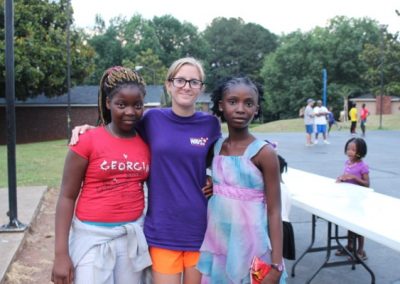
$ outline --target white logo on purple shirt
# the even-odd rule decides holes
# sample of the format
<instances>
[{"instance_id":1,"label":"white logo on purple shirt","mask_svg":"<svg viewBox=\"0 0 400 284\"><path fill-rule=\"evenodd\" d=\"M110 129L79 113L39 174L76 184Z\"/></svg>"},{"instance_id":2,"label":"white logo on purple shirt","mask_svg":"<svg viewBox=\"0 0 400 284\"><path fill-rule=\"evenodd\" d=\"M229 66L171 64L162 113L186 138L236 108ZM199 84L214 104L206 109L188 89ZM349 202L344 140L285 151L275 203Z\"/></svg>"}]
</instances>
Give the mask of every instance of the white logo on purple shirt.
<instances>
[{"instance_id":1,"label":"white logo on purple shirt","mask_svg":"<svg viewBox=\"0 0 400 284\"><path fill-rule=\"evenodd\" d=\"M208 140L208 138L205 138L202 137L198 138L190 138L190 141L191 145L196 146L206 146L206 144Z\"/></svg>"}]
</instances>

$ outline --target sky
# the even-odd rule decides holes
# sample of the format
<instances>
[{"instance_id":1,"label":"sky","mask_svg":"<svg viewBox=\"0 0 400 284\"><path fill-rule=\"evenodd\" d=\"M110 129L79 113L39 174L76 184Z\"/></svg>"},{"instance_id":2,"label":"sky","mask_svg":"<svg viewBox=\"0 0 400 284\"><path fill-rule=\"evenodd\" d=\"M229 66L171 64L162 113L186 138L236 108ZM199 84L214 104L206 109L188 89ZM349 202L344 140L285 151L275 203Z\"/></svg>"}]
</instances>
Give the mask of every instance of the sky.
<instances>
[{"instance_id":1,"label":"sky","mask_svg":"<svg viewBox=\"0 0 400 284\"><path fill-rule=\"evenodd\" d=\"M358 18L368 17L377 21L381 24L387 25L390 32L400 31L400 18L394 10L400 10L400 0L394 0L275 0L206 0L194 1L172 0L143 0L139 1L127 0L71 0L74 11L74 24L79 27L88 28L93 27L96 14L100 14L108 24L109 19L118 16L129 18L136 14L140 14L144 19L151 19L155 16L171 15L180 21L191 23L202 31L217 17L234 18L240 17L247 23L254 23L259 24L270 31L278 35L285 34L298 30L305 32L311 30L317 26L323 27L327 25L329 19L339 15Z\"/></svg>"}]
</instances>

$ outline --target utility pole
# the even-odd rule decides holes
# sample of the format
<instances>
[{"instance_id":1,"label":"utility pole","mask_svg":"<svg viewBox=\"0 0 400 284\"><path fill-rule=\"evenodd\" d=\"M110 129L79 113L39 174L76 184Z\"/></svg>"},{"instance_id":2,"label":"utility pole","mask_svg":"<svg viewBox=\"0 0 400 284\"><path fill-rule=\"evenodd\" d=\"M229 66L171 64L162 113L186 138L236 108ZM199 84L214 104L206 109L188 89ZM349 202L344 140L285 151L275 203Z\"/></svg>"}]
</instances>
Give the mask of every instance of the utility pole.
<instances>
[{"instance_id":1,"label":"utility pole","mask_svg":"<svg viewBox=\"0 0 400 284\"><path fill-rule=\"evenodd\" d=\"M16 172L16 141L15 96L15 78L14 74L15 70L14 65L14 13L13 0L5 0L5 52L6 64L5 68L6 74L6 109L7 131L7 158L8 180L9 206L9 212L7 213L9 217L9 224L0 227L0 232L23 232L27 227L26 225L21 223L18 219L17 208L17 195Z\"/></svg>"},{"instance_id":2,"label":"utility pole","mask_svg":"<svg viewBox=\"0 0 400 284\"><path fill-rule=\"evenodd\" d=\"M66 34L66 38L67 60L67 91L67 135L68 141L70 140L71 132L71 79L71 66L70 45L70 33L71 13L71 9L70 0L68 0L66 9L67 11L67 19Z\"/></svg>"},{"instance_id":3,"label":"utility pole","mask_svg":"<svg viewBox=\"0 0 400 284\"><path fill-rule=\"evenodd\" d=\"M383 24L381 27L381 55L380 74L380 110L379 125L379 129L381 129L383 128L382 124L383 104L384 84L384 61L385 57L384 52L384 35L385 27Z\"/></svg>"},{"instance_id":4,"label":"utility pole","mask_svg":"<svg viewBox=\"0 0 400 284\"><path fill-rule=\"evenodd\" d=\"M144 66L135 66L135 71L140 71L142 69L147 69L152 72L153 78L153 85L156 85L156 71L154 69Z\"/></svg>"}]
</instances>

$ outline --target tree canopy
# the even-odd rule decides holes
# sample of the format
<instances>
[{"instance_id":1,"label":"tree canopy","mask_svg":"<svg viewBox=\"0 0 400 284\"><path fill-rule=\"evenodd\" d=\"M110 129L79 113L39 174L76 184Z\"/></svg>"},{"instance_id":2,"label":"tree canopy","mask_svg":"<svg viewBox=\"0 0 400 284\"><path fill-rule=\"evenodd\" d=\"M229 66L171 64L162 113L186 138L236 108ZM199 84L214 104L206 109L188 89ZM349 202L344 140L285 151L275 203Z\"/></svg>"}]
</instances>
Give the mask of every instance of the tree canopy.
<instances>
[{"instance_id":1,"label":"tree canopy","mask_svg":"<svg viewBox=\"0 0 400 284\"><path fill-rule=\"evenodd\" d=\"M71 38L72 84L97 84L103 72L111 66L122 65L136 69L143 75L147 84L163 84L167 69L173 61L181 57L192 56L202 60L206 73L206 91L210 92L220 78L239 74L246 75L264 86L265 96L264 119L295 118L308 97L322 98L322 69L327 70L327 104L340 111L345 99L362 93L398 95L400 91L400 50L399 35L390 33L376 21L368 18L350 18L339 16L332 19L326 27L317 27L307 32L298 31L278 36L258 24L244 22L241 18L216 18L201 32L189 22L181 22L169 14L145 20L139 13L129 19L118 17L112 19L107 23L98 15L93 30L81 30L71 26ZM48 96L62 95L66 90L66 35L68 24L67 0L15 0L15 73L17 98L24 99L43 93ZM0 96L4 96L5 75L4 60L4 5L1 1L0 22L0 57L1 87Z\"/></svg>"},{"instance_id":2,"label":"tree canopy","mask_svg":"<svg viewBox=\"0 0 400 284\"><path fill-rule=\"evenodd\" d=\"M66 89L67 58L66 47L66 34L68 22L67 0L56 1L29 0L14 0L14 47L15 69L15 90L17 99L25 99L43 93L47 96L56 96L65 93ZM83 33L72 30L70 39L71 61L71 76L74 83L80 83L93 69L91 62L94 52L92 48L84 44ZM0 40L1 59L0 66L0 96L5 97L5 39L4 20L0 24L0 32L2 36ZM0 18L4 19L4 1L0 2Z\"/></svg>"},{"instance_id":3,"label":"tree canopy","mask_svg":"<svg viewBox=\"0 0 400 284\"><path fill-rule=\"evenodd\" d=\"M356 19L341 17L336 17L331 20L329 25L325 28L318 27L307 33L295 32L281 38L281 43L274 53L270 54L266 59L261 72L264 82L267 103L266 110L273 118L282 118L293 117L301 107L305 105L305 100L309 97L322 99L322 69L327 70L328 78L327 82L328 88L328 104L339 110L347 98L355 94L373 92L378 84L377 72L379 72L380 57L377 50L380 46L382 33L386 34L385 52L398 59L394 54L400 55L396 51L400 46L396 35L391 35L389 40L389 33L385 30L380 30L378 23L368 18ZM386 66L385 70L393 88L389 88L389 82L385 83L388 90L397 90L400 79L394 75L395 67Z\"/></svg>"},{"instance_id":4,"label":"tree canopy","mask_svg":"<svg viewBox=\"0 0 400 284\"><path fill-rule=\"evenodd\" d=\"M204 32L204 37L210 47L206 57L208 76L207 82L210 88L214 86L216 81L226 76L231 75L244 74L261 83L262 78L260 77L259 70L261 69L265 56L275 50L278 44L278 37L259 25L251 23L245 23L241 18L215 18Z\"/></svg>"}]
</instances>

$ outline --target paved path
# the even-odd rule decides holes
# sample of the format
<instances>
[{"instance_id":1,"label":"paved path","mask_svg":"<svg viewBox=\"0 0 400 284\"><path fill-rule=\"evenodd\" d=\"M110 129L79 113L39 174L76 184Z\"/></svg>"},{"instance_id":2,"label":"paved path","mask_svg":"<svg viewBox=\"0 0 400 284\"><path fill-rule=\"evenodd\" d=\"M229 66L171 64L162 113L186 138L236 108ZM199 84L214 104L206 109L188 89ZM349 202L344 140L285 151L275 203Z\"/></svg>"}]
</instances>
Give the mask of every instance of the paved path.
<instances>
[{"instance_id":1,"label":"paved path","mask_svg":"<svg viewBox=\"0 0 400 284\"><path fill-rule=\"evenodd\" d=\"M21 223L28 225L32 223L38 212L42 198L47 189L45 186L34 186L30 187L21 187L17 189L17 193L18 219ZM0 283L2 283L5 277L5 275L11 263L15 257L18 251L22 246L26 235L26 231L24 232L0 233ZM8 189L4 188L0 188L0 226L9 224L9 217L6 215L9 210L8 193Z\"/></svg>"}]
</instances>

